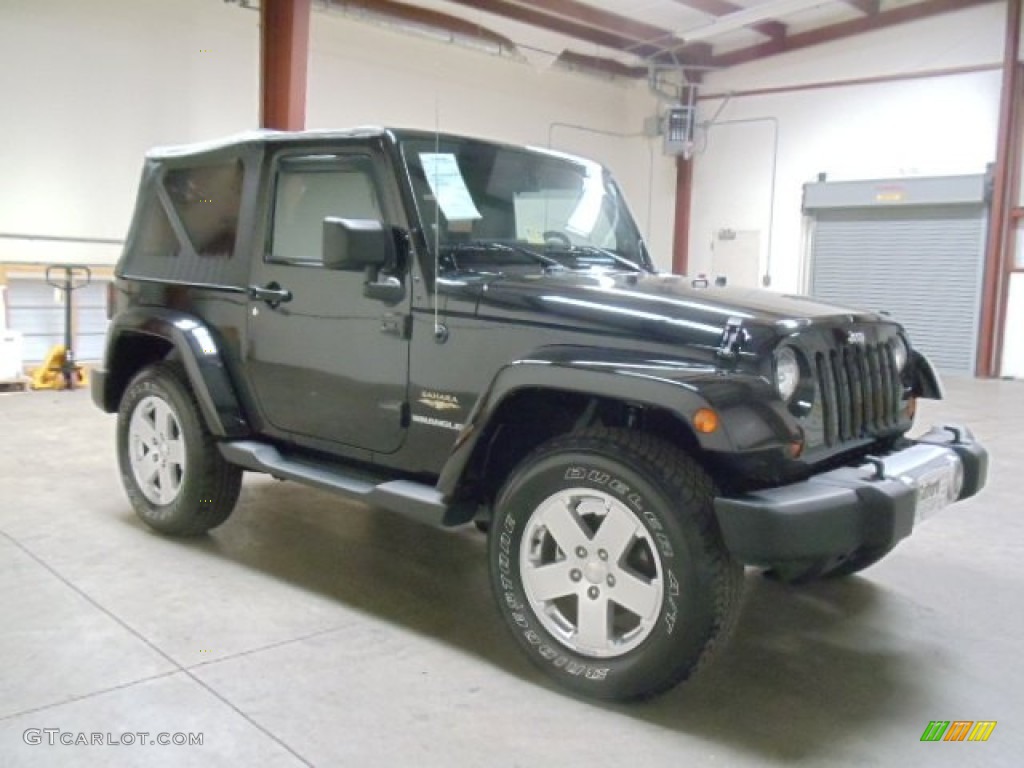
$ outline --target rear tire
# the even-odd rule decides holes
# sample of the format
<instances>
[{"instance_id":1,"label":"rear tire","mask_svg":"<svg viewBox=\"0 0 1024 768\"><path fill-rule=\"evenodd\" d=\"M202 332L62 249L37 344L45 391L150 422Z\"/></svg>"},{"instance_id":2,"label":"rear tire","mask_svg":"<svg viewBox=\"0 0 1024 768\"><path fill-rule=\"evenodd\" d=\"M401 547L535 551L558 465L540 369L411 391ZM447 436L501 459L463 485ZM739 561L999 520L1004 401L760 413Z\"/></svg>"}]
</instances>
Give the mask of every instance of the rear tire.
<instances>
[{"instance_id":1,"label":"rear tire","mask_svg":"<svg viewBox=\"0 0 1024 768\"><path fill-rule=\"evenodd\" d=\"M714 488L709 477L693 460L670 445L649 435L621 430L599 429L553 439L521 462L497 498L490 539L490 570L497 603L512 633L531 661L560 685L588 697L624 700L649 698L672 688L700 667L729 634L738 612L743 569L724 549L713 515Z\"/></svg>"},{"instance_id":2,"label":"rear tire","mask_svg":"<svg viewBox=\"0 0 1024 768\"><path fill-rule=\"evenodd\" d=\"M197 403L180 366L176 363L162 362L143 369L127 387L119 407L117 435L118 458L122 482L134 509L143 522L162 533L181 536L197 536L223 523L231 514L240 493L242 470L224 461L200 414Z\"/></svg>"}]
</instances>

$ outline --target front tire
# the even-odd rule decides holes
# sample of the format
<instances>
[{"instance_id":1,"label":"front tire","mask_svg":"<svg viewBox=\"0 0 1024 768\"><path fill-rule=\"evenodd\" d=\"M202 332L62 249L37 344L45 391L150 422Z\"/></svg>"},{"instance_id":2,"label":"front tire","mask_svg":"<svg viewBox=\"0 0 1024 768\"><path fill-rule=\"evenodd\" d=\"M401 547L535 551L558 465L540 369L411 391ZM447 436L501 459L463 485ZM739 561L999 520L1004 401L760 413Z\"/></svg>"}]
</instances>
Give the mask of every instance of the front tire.
<instances>
[{"instance_id":1,"label":"front tire","mask_svg":"<svg viewBox=\"0 0 1024 768\"><path fill-rule=\"evenodd\" d=\"M239 497L242 471L222 458L199 413L198 406L180 366L169 362L161 362L143 369L127 387L119 407L117 441L119 466L123 485L136 514L149 526L163 533L181 536L197 536L223 523L231 513Z\"/></svg>"},{"instance_id":2,"label":"front tire","mask_svg":"<svg viewBox=\"0 0 1024 768\"><path fill-rule=\"evenodd\" d=\"M742 587L742 567L725 552L712 514L713 486L705 472L689 457L654 436L622 430L599 429L550 440L520 464L497 498L490 539L490 569L496 600L511 631L532 662L562 686L588 697L623 700L648 698L664 692L692 674L724 640L735 621Z\"/></svg>"}]
</instances>

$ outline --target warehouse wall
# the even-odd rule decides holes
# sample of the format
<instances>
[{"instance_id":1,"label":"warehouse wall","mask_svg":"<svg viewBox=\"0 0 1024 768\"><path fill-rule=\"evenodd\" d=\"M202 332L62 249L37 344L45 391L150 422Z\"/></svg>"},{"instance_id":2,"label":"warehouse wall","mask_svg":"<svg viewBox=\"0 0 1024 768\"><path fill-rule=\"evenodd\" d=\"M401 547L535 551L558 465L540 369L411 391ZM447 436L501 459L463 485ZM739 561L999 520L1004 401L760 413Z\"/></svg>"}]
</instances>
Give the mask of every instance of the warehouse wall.
<instances>
[{"instance_id":1,"label":"warehouse wall","mask_svg":"<svg viewBox=\"0 0 1024 768\"><path fill-rule=\"evenodd\" d=\"M1014 272L1010 278L1007 313L1004 340L1003 354L1001 375L1020 379L1024 379L1024 272Z\"/></svg>"},{"instance_id":2,"label":"warehouse wall","mask_svg":"<svg viewBox=\"0 0 1024 768\"><path fill-rule=\"evenodd\" d=\"M0 6L0 98L5 116L0 147L0 233L120 240L128 224L143 153L150 146L206 139L258 126L259 14L216 0L105 0L100 4L69 0L5 0ZM422 39L332 13L313 10L307 126L334 127L371 123L433 128L436 103L443 129L546 146L552 121L572 122L619 133L637 132L655 105L642 86L556 70L544 70L433 40ZM659 151L651 158L648 139L598 137L562 126L552 131L553 146L592 155L617 171L642 225L648 221L648 197L657 202L651 244L662 265L669 264L674 169ZM117 244L37 241L0 236L0 263L72 261L95 264L112 263L120 252Z\"/></svg>"},{"instance_id":3,"label":"warehouse wall","mask_svg":"<svg viewBox=\"0 0 1024 768\"><path fill-rule=\"evenodd\" d=\"M5 0L0 6L0 102L4 114L0 131L0 233L117 240L123 237L131 212L143 154L150 146L206 138L254 127L258 113L258 14L242 12L217 0L108 0L86 3L79 0ZM0 236L0 262L54 262L111 263L119 253L117 244L35 241Z\"/></svg>"},{"instance_id":4,"label":"warehouse wall","mask_svg":"<svg viewBox=\"0 0 1024 768\"><path fill-rule=\"evenodd\" d=\"M801 212L802 186L822 172L831 180L980 173L995 159L1000 76L999 71L748 96L701 101L699 121L718 116L715 125L699 136L690 248L691 272L710 270L712 236L720 229L760 231L762 275L768 266L770 242L772 286L782 290L804 290L804 220ZM1001 59L1005 5L994 3L768 59L709 76L702 93L714 94L882 76L977 65L998 65ZM778 143L776 178L772 188L771 173L776 135ZM774 224L769 238L769 209L774 195Z\"/></svg>"}]
</instances>

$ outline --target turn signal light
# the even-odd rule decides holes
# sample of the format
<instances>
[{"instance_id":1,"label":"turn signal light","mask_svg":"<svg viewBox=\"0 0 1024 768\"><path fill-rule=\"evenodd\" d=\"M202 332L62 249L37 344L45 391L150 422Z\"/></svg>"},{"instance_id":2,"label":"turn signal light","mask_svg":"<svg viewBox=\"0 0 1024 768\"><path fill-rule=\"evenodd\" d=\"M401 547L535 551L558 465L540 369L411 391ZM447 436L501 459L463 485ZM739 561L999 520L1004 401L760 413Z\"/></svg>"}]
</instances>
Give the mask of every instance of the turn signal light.
<instances>
[{"instance_id":1,"label":"turn signal light","mask_svg":"<svg viewBox=\"0 0 1024 768\"><path fill-rule=\"evenodd\" d=\"M719 426L719 418L716 412L710 409L704 408L700 408L695 413L693 419L694 426L699 433L708 434L715 432Z\"/></svg>"}]
</instances>

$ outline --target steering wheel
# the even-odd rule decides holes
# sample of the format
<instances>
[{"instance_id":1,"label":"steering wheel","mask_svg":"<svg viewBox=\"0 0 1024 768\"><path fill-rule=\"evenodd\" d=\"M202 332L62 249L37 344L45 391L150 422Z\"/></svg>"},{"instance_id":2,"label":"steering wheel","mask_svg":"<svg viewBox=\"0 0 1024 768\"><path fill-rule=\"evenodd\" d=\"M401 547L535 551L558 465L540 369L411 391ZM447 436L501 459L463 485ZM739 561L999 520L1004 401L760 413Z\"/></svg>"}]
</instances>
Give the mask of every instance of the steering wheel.
<instances>
[{"instance_id":1,"label":"steering wheel","mask_svg":"<svg viewBox=\"0 0 1024 768\"><path fill-rule=\"evenodd\" d=\"M569 236L564 232L557 230L548 230L541 233L546 245L547 244L551 244L561 246L567 249L572 249L572 242Z\"/></svg>"}]
</instances>

